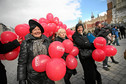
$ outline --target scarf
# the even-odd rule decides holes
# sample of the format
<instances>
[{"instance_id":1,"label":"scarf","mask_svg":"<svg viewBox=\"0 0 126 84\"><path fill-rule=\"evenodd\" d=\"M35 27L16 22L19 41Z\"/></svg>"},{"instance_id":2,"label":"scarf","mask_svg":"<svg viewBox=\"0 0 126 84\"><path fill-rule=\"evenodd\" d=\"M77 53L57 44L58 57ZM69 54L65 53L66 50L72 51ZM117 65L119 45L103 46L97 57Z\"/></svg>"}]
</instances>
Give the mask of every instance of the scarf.
<instances>
[{"instance_id":1,"label":"scarf","mask_svg":"<svg viewBox=\"0 0 126 84\"><path fill-rule=\"evenodd\" d=\"M44 40L42 39L36 39L38 40L33 40L33 52L34 56L36 56L42 54L47 55L47 47L43 44Z\"/></svg>"}]
</instances>

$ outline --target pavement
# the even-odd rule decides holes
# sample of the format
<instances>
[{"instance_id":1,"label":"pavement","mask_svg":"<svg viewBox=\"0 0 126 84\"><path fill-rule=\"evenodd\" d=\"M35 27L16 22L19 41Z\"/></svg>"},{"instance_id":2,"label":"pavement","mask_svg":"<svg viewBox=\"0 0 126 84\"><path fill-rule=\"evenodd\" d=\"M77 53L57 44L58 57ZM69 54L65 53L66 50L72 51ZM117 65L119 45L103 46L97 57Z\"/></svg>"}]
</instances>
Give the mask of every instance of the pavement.
<instances>
[{"instance_id":1,"label":"pavement","mask_svg":"<svg viewBox=\"0 0 126 84\"><path fill-rule=\"evenodd\" d=\"M119 64L116 64L112 63L110 58L109 58L108 64L112 66L108 69L110 69L110 71L106 71L103 69L102 62L96 62L98 70L101 73L102 79L103 84L126 84L126 60L124 58L124 52L126 48L126 39L121 39L123 40L119 40L120 46L115 46L117 50L117 54L114 56L115 60L119 62ZM17 80L17 59L19 58L16 59L12 61L8 61L6 60L2 61L5 66L7 72L7 76L8 84L19 84ZM79 59L77 59L78 61L77 72L78 72L77 74L72 76L70 80L71 82L71 84L85 84L84 80L82 79L83 75L83 71L81 65L79 61ZM63 79L59 81L56 81L56 84L65 84Z\"/></svg>"},{"instance_id":2,"label":"pavement","mask_svg":"<svg viewBox=\"0 0 126 84\"><path fill-rule=\"evenodd\" d=\"M101 73L102 79L102 84L126 84L126 60L124 58L124 52L126 48L126 39L121 39L123 40L119 40L120 46L113 46L116 47L117 51L117 53L114 57L115 60L119 62L119 64L115 64L111 62L113 61L109 58L108 63L111 67L108 68L111 70L107 71L106 71L103 69L102 62L96 62L98 71ZM70 80L71 82L71 84L85 84L84 80L82 79L83 73L82 67L79 61L79 59L77 59L78 61L77 72L78 72L77 74L72 76ZM56 84L65 84L63 79L59 81L56 81Z\"/></svg>"}]
</instances>

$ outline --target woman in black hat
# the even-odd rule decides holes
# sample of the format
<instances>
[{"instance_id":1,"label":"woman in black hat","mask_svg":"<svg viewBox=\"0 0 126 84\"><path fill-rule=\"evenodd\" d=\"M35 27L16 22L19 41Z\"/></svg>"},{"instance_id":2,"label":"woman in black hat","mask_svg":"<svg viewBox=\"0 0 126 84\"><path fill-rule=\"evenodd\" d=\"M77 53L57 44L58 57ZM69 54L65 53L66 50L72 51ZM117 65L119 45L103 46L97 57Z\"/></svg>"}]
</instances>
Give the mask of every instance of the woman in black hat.
<instances>
[{"instance_id":1,"label":"woman in black hat","mask_svg":"<svg viewBox=\"0 0 126 84\"><path fill-rule=\"evenodd\" d=\"M47 76L45 72L37 72L33 70L32 65L32 60L38 55L43 54L47 55L48 51L49 42L48 38L44 35L42 34L44 31L43 27L37 22L33 20L29 20L30 30L29 29L30 33L25 36L25 40L22 42L21 47L21 48L18 61L17 74L17 79L19 82L19 84L26 84L26 79L27 81L27 83L30 84L55 84L54 81L50 80Z\"/></svg>"}]
</instances>

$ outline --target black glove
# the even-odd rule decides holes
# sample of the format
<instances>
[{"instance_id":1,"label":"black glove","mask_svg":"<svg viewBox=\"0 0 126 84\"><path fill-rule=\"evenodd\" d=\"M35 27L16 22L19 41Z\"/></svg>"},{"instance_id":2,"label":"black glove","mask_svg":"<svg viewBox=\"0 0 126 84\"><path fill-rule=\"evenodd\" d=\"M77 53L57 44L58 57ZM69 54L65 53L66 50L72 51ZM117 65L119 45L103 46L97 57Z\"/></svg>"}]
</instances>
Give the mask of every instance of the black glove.
<instances>
[{"instance_id":1,"label":"black glove","mask_svg":"<svg viewBox=\"0 0 126 84\"><path fill-rule=\"evenodd\" d=\"M20 79L19 84L26 84L26 81L25 80L21 80Z\"/></svg>"}]
</instances>

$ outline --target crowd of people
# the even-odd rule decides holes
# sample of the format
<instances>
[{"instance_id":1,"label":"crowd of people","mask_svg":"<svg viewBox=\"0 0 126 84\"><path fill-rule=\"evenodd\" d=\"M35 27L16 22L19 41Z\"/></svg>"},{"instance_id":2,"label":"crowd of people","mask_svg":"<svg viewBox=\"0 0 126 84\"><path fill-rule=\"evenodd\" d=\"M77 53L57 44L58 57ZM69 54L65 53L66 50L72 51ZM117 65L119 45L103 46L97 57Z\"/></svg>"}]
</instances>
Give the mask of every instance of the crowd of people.
<instances>
[{"instance_id":1,"label":"crowd of people","mask_svg":"<svg viewBox=\"0 0 126 84\"><path fill-rule=\"evenodd\" d=\"M50 43L54 41L58 41L62 42L66 39L68 39L66 34L66 30L61 28L62 29L59 29L56 35L50 38L47 38L44 34L43 36L44 31L43 27L37 22L33 20L29 20L30 32L30 33L25 36L25 41L24 39L21 45L18 43L23 40L22 39L18 39L13 41L6 44L4 44L0 43L0 54L3 54L8 52L14 49L19 46L20 46L20 52L18 60L17 75L17 79L19 82L19 84L55 84L55 82L51 80L47 77L46 72L36 72L32 67L32 61L35 57L36 56L42 54L48 55L48 48ZM78 23L75 28L75 32L72 37L74 45L78 47L79 51L79 52L78 56L83 69L84 74L84 78L85 84L102 84L102 80L101 75L97 69L97 64L96 66L95 61L92 57L92 53L95 48L93 44L94 43L90 43L89 40L84 32L85 30L83 24ZM94 36L97 37L103 37L106 39L107 43L107 45L115 45L120 46L119 42L119 38L121 39L125 38L125 33L124 29L126 28L122 27L118 28L117 26L112 26L112 28L109 27L103 23L97 22L96 23L96 27L93 33ZM76 75L77 74L77 70L76 69L72 70L66 67L66 73L64 77L65 84L71 84L70 79L72 75ZM6 72L4 66L0 60L0 84L7 84ZM111 66L108 63L108 59L107 55L105 59L103 62L103 70L104 68L107 71L111 69L107 68ZM120 62L118 62L113 58L115 57L111 57L113 63L117 64ZM65 61L68 54L69 53L63 53L65 54L62 57ZM5 48L9 46L11 48Z\"/></svg>"}]
</instances>

